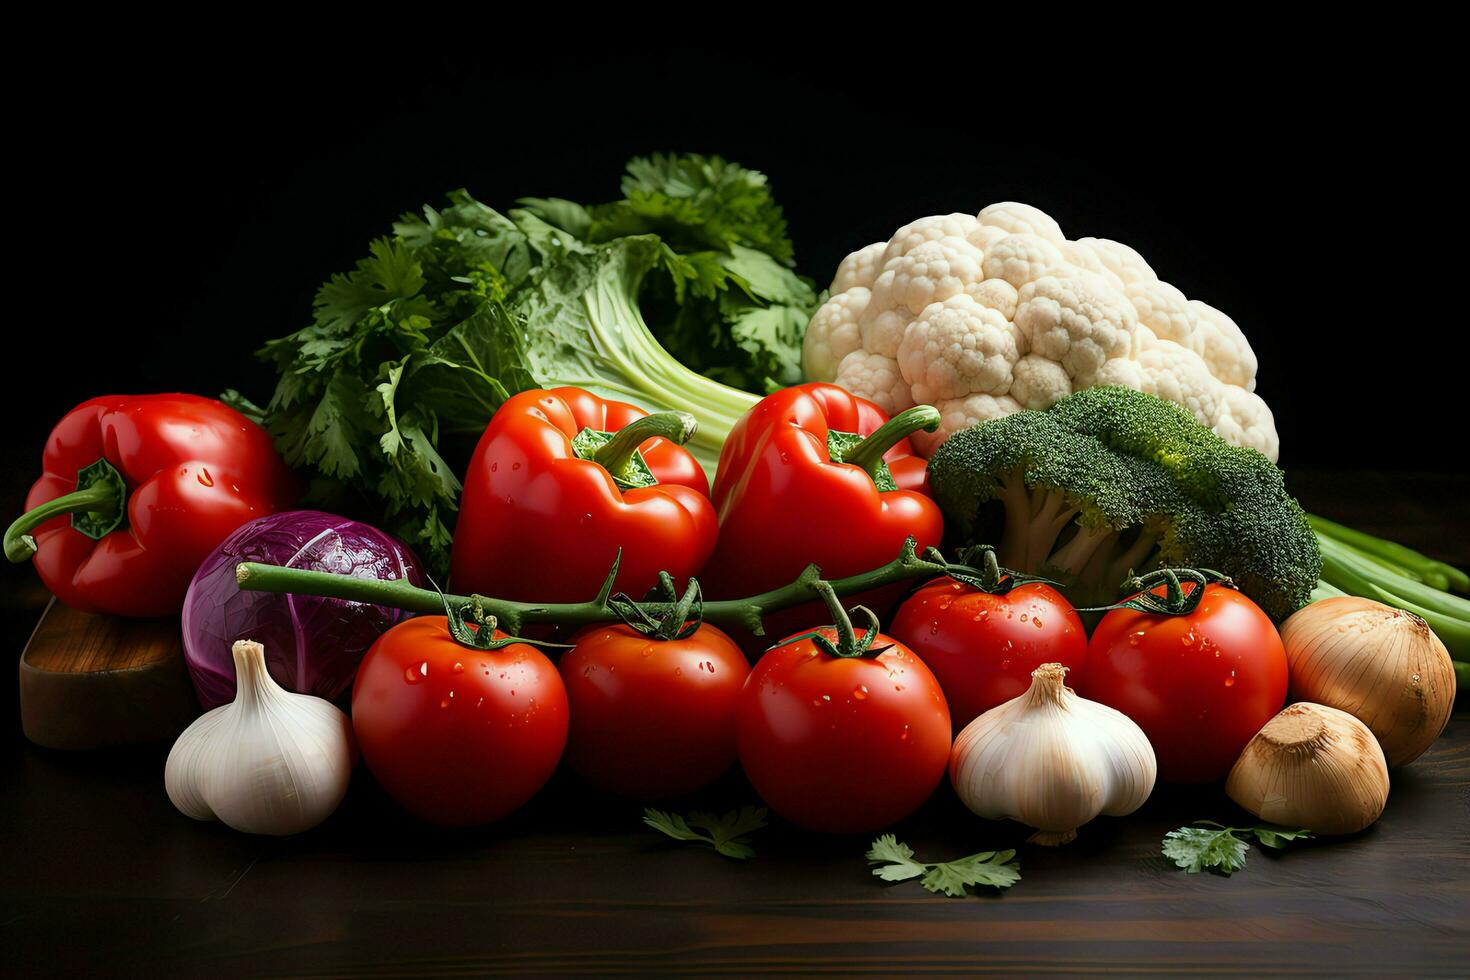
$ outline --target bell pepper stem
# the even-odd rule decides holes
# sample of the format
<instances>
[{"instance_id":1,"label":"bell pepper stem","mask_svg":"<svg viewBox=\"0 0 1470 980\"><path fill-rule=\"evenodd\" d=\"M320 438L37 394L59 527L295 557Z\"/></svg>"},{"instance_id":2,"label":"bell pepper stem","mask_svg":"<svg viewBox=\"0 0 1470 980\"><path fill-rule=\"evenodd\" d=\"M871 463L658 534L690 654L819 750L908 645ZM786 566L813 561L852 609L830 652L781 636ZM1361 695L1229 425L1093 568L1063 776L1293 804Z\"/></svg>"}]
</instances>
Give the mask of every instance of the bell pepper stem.
<instances>
[{"instance_id":1,"label":"bell pepper stem","mask_svg":"<svg viewBox=\"0 0 1470 980\"><path fill-rule=\"evenodd\" d=\"M313 595L383 605L423 614L443 614L446 601L454 607L475 604L487 615L494 615L504 632L516 634L527 624L546 623L575 626L621 621L626 613L614 607L619 603L603 594L588 602L536 604L481 596L443 595L400 580L378 580L246 561L236 566L236 579L242 590ZM743 598L704 602L703 619L721 625L735 625L764 636L762 616L809 601L825 599L825 585L835 597L860 593L890 584L958 572L978 576L979 570L946 562L931 549L923 558L917 554L914 539L908 538L896 559L866 572L829 581L822 579L816 565L809 566L793 581L778 588ZM679 615L679 601L640 601L635 604L650 617L663 618Z\"/></svg>"},{"instance_id":2,"label":"bell pepper stem","mask_svg":"<svg viewBox=\"0 0 1470 980\"><path fill-rule=\"evenodd\" d=\"M931 405L918 405L899 413L881 426L850 451L844 454L843 462L858 466L875 479L885 454L899 442L918 431L933 431L938 428L942 418L939 411Z\"/></svg>"},{"instance_id":3,"label":"bell pepper stem","mask_svg":"<svg viewBox=\"0 0 1470 980\"><path fill-rule=\"evenodd\" d=\"M100 460L82 470L78 477L79 489L42 504L20 516L7 529L2 540L6 558L13 563L25 562L36 553L37 545L30 532L56 517L68 514L86 518L84 525L78 529L95 538L100 538L114 528L120 520L125 504L126 486L121 476L112 465ZM91 528L106 529L94 534Z\"/></svg>"},{"instance_id":4,"label":"bell pepper stem","mask_svg":"<svg viewBox=\"0 0 1470 980\"><path fill-rule=\"evenodd\" d=\"M662 437L682 446L697 432L697 422L693 415L683 412L671 411L651 414L629 424L614 434L611 439L596 452L592 458L616 477L624 474L635 453L643 442L656 437Z\"/></svg>"}]
</instances>

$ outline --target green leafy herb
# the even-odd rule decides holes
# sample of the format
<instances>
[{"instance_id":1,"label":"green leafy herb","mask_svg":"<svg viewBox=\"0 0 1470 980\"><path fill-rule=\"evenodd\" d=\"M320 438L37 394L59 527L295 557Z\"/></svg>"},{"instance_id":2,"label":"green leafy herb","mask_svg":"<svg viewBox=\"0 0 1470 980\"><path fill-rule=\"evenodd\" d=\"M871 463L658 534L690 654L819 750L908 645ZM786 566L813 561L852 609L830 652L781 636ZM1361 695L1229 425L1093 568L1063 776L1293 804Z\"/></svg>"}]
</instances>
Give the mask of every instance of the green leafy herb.
<instances>
[{"instance_id":1,"label":"green leafy herb","mask_svg":"<svg viewBox=\"0 0 1470 980\"><path fill-rule=\"evenodd\" d=\"M1206 869L1227 876L1243 868L1249 852L1247 839L1253 835L1261 845L1280 849L1289 841L1309 838L1313 835L1307 829L1294 829L1266 824L1234 829L1212 821L1197 821L1196 825L1179 828L1165 835L1161 853L1192 875Z\"/></svg>"},{"instance_id":2,"label":"green leafy herb","mask_svg":"<svg viewBox=\"0 0 1470 980\"><path fill-rule=\"evenodd\" d=\"M711 845L719 854L736 859L748 859L755 854L746 836L766 826L768 811L762 807L747 806L718 817L708 812L693 812L687 817L652 809L645 809L643 820L645 824L677 840L702 842Z\"/></svg>"},{"instance_id":3,"label":"green leafy herb","mask_svg":"<svg viewBox=\"0 0 1470 980\"><path fill-rule=\"evenodd\" d=\"M649 409L689 410L701 423L691 450L711 466L725 434L760 392L799 380L802 333L819 298L810 283L791 272L791 242L763 175L717 158L685 155L633 160L623 184L624 199L592 207L550 198L526 199L503 215L461 190L450 194L448 206L402 217L351 271L333 276L316 294L312 324L267 344L260 353L279 372L275 393L263 409L232 392L230 402L263 422L288 463L312 476L310 500L373 521L407 539L438 575L445 570L464 464L491 414L514 393L538 386L575 385Z\"/></svg>"},{"instance_id":4,"label":"green leafy herb","mask_svg":"<svg viewBox=\"0 0 1470 980\"><path fill-rule=\"evenodd\" d=\"M965 897L967 886L985 886L1000 889L1008 888L1020 880L1019 863L1014 861L1015 850L980 852L954 861L939 863L927 863L914 860L914 851L906 845L897 842L893 834L878 837L866 855L868 862L883 865L873 869L872 873L885 881L896 882L922 876L919 883L930 892L941 893L954 897Z\"/></svg>"}]
</instances>

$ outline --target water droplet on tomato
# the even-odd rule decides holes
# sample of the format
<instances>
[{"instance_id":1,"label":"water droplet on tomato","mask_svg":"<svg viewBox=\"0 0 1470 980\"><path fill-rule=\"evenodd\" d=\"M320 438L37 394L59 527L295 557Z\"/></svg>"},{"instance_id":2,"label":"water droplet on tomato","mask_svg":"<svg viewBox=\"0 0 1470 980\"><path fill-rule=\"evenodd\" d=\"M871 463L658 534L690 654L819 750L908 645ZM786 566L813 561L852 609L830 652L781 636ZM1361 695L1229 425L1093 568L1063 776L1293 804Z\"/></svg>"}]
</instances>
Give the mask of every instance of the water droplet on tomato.
<instances>
[{"instance_id":1,"label":"water droplet on tomato","mask_svg":"<svg viewBox=\"0 0 1470 980\"><path fill-rule=\"evenodd\" d=\"M989 618L990 613L988 609L981 609L971 620L975 622L983 622Z\"/></svg>"},{"instance_id":2,"label":"water droplet on tomato","mask_svg":"<svg viewBox=\"0 0 1470 980\"><path fill-rule=\"evenodd\" d=\"M1192 629L1181 638L1181 643L1183 646L1190 647L1196 643L1197 637Z\"/></svg>"},{"instance_id":3,"label":"water droplet on tomato","mask_svg":"<svg viewBox=\"0 0 1470 980\"><path fill-rule=\"evenodd\" d=\"M675 676L682 676L682 667L676 667L674 671Z\"/></svg>"},{"instance_id":4,"label":"water droplet on tomato","mask_svg":"<svg viewBox=\"0 0 1470 980\"><path fill-rule=\"evenodd\" d=\"M1035 627L1039 629L1043 627L1043 621L1038 617L1033 617L1032 622Z\"/></svg>"},{"instance_id":5,"label":"water droplet on tomato","mask_svg":"<svg viewBox=\"0 0 1470 980\"><path fill-rule=\"evenodd\" d=\"M518 461L512 464L512 471L518 471L521 467L521 463Z\"/></svg>"},{"instance_id":6,"label":"water droplet on tomato","mask_svg":"<svg viewBox=\"0 0 1470 980\"><path fill-rule=\"evenodd\" d=\"M214 487L214 481L207 468L202 468L196 477L199 483L206 487Z\"/></svg>"},{"instance_id":7,"label":"water droplet on tomato","mask_svg":"<svg viewBox=\"0 0 1470 980\"><path fill-rule=\"evenodd\" d=\"M1027 613L1021 613L1019 618L1021 622L1026 623L1029 618Z\"/></svg>"},{"instance_id":8,"label":"water droplet on tomato","mask_svg":"<svg viewBox=\"0 0 1470 980\"><path fill-rule=\"evenodd\" d=\"M417 667L408 667L405 672L405 681L410 684L416 684L421 680L421 676Z\"/></svg>"},{"instance_id":9,"label":"water droplet on tomato","mask_svg":"<svg viewBox=\"0 0 1470 980\"><path fill-rule=\"evenodd\" d=\"M441 699L440 705L441 709L446 709L449 705L449 699Z\"/></svg>"},{"instance_id":10,"label":"water droplet on tomato","mask_svg":"<svg viewBox=\"0 0 1470 980\"><path fill-rule=\"evenodd\" d=\"M1232 670L1230 676L1225 679L1224 684L1225 687L1233 687L1236 681L1235 671Z\"/></svg>"},{"instance_id":11,"label":"water droplet on tomato","mask_svg":"<svg viewBox=\"0 0 1470 980\"><path fill-rule=\"evenodd\" d=\"M954 599L950 596L940 596L936 603L939 609L943 610L948 609Z\"/></svg>"},{"instance_id":12,"label":"water droplet on tomato","mask_svg":"<svg viewBox=\"0 0 1470 980\"><path fill-rule=\"evenodd\" d=\"M864 685L859 685L852 692L854 698L858 700L866 700L868 696L868 688Z\"/></svg>"},{"instance_id":13,"label":"water droplet on tomato","mask_svg":"<svg viewBox=\"0 0 1470 980\"><path fill-rule=\"evenodd\" d=\"M452 671L455 673L462 673L465 669L462 662L455 662L452 667Z\"/></svg>"},{"instance_id":14,"label":"water droplet on tomato","mask_svg":"<svg viewBox=\"0 0 1470 980\"><path fill-rule=\"evenodd\" d=\"M498 462L492 462L490 469L492 473L498 471Z\"/></svg>"},{"instance_id":15,"label":"water droplet on tomato","mask_svg":"<svg viewBox=\"0 0 1470 980\"><path fill-rule=\"evenodd\" d=\"M641 655L646 658L651 657L654 651L653 645L649 644L642 648Z\"/></svg>"},{"instance_id":16,"label":"water droplet on tomato","mask_svg":"<svg viewBox=\"0 0 1470 980\"><path fill-rule=\"evenodd\" d=\"M1009 670L1011 665L1012 661L1008 659L1003 659L1000 665L1002 670Z\"/></svg>"}]
</instances>

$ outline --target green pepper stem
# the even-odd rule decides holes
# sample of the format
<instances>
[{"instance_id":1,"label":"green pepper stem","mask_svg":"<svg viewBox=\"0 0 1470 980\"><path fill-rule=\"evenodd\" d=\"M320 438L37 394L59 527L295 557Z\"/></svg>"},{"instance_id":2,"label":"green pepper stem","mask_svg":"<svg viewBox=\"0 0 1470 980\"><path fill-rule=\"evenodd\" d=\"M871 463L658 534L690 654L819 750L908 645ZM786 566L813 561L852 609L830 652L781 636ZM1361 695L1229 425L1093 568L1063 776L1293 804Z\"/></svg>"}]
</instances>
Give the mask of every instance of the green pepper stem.
<instances>
[{"instance_id":1,"label":"green pepper stem","mask_svg":"<svg viewBox=\"0 0 1470 980\"><path fill-rule=\"evenodd\" d=\"M942 418L939 411L931 405L918 405L895 416L872 433L850 451L843 455L843 462L858 466L875 479L884 456L894 445L918 431L933 431L938 428Z\"/></svg>"},{"instance_id":2,"label":"green pepper stem","mask_svg":"<svg viewBox=\"0 0 1470 980\"><path fill-rule=\"evenodd\" d=\"M506 633L519 633L526 624L546 623L573 626L622 621L628 609L603 594L588 602L539 604L479 596L441 595L400 580L379 580L244 561L236 566L237 583L242 590L314 595L382 605L425 614L445 613L445 602L456 608L477 605L484 615L493 615ZM789 584L745 598L709 601L703 604L703 619L710 622L743 627L758 635L764 635L762 616L810 601L824 599L827 585L835 596L856 594L898 582L959 572L973 575L979 572L966 566L950 564L931 551L927 557L917 556L914 539L908 538L896 559L869 571L830 581L821 579L819 567L811 565ZM664 618L678 615L679 601L636 602L649 617Z\"/></svg>"},{"instance_id":3,"label":"green pepper stem","mask_svg":"<svg viewBox=\"0 0 1470 980\"><path fill-rule=\"evenodd\" d=\"M637 450L642 443L652 438L662 437L682 446L697 432L697 422L693 415L684 412L670 411L652 414L632 422L614 434L611 439L594 453L593 459L616 477L623 475Z\"/></svg>"},{"instance_id":4,"label":"green pepper stem","mask_svg":"<svg viewBox=\"0 0 1470 980\"><path fill-rule=\"evenodd\" d=\"M58 497L27 512L15 520L4 533L3 544L5 555L10 562L17 563L28 560L37 550L36 542L29 532L50 520L65 514L93 514L99 522L109 522L120 513L123 506L116 484L108 481L99 481L85 488Z\"/></svg>"}]
</instances>

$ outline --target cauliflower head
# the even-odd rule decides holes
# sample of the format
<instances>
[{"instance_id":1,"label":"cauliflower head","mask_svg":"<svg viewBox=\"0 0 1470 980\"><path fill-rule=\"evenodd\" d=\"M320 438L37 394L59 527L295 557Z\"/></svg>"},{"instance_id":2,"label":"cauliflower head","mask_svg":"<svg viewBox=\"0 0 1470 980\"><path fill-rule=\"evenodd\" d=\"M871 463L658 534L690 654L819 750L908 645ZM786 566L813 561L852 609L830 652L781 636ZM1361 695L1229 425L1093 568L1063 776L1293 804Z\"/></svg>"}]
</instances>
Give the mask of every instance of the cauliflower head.
<instances>
[{"instance_id":1,"label":"cauliflower head","mask_svg":"<svg viewBox=\"0 0 1470 980\"><path fill-rule=\"evenodd\" d=\"M920 452L931 453L955 431L1023 409L1045 409L1072 392L1100 385L1122 385L1175 402L1231 444L1257 449L1275 462L1280 446L1270 409L1255 392L1257 360L1240 328L1225 314L1163 282L1138 253L1122 243L1096 238L1066 239L1056 221L1032 206L1004 201L971 216L959 213L922 218L899 229L888 242L872 244L849 255L840 265L824 305L815 313L805 337L802 367L810 380L835 382L894 414L916 404L933 404L943 416L939 431L914 437Z\"/></svg>"}]
</instances>

